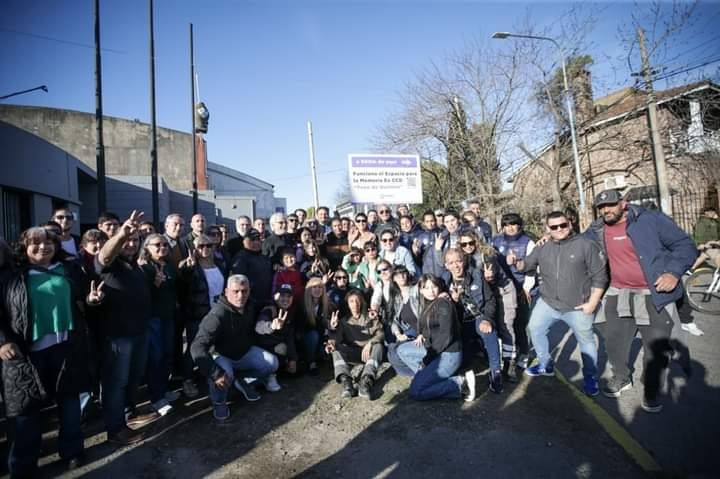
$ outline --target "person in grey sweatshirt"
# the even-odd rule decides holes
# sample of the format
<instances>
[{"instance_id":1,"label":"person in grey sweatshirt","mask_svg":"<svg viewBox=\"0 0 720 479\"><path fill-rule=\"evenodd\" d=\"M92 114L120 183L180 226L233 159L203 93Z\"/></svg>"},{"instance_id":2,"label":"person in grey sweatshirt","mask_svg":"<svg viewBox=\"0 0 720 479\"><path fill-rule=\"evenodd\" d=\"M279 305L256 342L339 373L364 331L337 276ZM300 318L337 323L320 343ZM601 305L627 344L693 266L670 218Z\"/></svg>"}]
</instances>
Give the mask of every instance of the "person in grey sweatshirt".
<instances>
[{"instance_id":1,"label":"person in grey sweatshirt","mask_svg":"<svg viewBox=\"0 0 720 479\"><path fill-rule=\"evenodd\" d=\"M539 268L542 279L540 287L540 297L532 312L528 327L538 358L537 364L525 370L525 374L531 376L554 376L554 367L550 353L547 332L556 321L563 321L572 329L582 353L584 382L583 389L586 395L595 396L599 393L597 367L597 348L593 332L594 314L600 303L608 278L605 255L597 244L584 236L574 234L571 222L564 212L554 211L547 215L546 224L550 239L521 261L512 258L519 271L528 272Z\"/></svg>"}]
</instances>

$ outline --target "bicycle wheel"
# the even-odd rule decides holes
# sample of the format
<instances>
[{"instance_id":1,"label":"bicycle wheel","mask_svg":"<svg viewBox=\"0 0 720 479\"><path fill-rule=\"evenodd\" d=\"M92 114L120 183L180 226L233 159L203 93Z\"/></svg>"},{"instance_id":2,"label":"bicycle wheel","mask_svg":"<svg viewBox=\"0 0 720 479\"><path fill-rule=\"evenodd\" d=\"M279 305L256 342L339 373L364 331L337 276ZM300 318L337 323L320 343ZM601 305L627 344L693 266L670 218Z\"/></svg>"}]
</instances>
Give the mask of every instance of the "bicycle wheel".
<instances>
[{"instance_id":1,"label":"bicycle wheel","mask_svg":"<svg viewBox=\"0 0 720 479\"><path fill-rule=\"evenodd\" d=\"M689 277L687 277L684 284L688 301L692 308L698 311L713 314L720 314L720 292L717 284L713 285L715 274L715 269L705 268L699 268L692 273ZM713 286L713 291L709 291L711 286Z\"/></svg>"}]
</instances>

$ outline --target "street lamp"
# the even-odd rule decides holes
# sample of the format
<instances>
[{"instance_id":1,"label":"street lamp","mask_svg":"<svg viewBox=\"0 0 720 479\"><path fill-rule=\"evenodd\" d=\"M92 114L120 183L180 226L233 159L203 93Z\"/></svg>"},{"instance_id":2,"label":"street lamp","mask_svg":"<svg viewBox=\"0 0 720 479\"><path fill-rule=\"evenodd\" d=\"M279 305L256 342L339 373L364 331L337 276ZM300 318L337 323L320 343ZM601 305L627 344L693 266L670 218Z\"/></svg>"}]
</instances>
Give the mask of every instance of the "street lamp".
<instances>
[{"instance_id":1,"label":"street lamp","mask_svg":"<svg viewBox=\"0 0 720 479\"><path fill-rule=\"evenodd\" d=\"M7 95L1 96L0 95L0 100L4 100L11 97L31 92L38 90L42 90L47 93L48 92L48 88L46 85L42 85L37 87L25 90L12 93Z\"/></svg>"},{"instance_id":2,"label":"street lamp","mask_svg":"<svg viewBox=\"0 0 720 479\"><path fill-rule=\"evenodd\" d=\"M575 129L574 112L571 102L566 69L566 63L562 48L555 39L549 37L519 34L504 32L496 32L492 35L492 39L522 38L548 41L554 44L559 51L561 60L567 112L569 120L575 169L576 183L578 190L581 211L583 215L586 213L585 198L580 166Z\"/></svg>"}]
</instances>

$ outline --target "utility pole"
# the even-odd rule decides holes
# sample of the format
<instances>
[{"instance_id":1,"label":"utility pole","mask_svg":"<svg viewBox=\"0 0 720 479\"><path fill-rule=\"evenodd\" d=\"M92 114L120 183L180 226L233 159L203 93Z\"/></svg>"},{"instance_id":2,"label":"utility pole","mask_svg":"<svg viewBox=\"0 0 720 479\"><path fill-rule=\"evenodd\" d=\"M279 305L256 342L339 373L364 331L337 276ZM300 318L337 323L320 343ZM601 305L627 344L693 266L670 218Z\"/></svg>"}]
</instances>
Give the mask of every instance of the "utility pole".
<instances>
[{"instance_id":1,"label":"utility pole","mask_svg":"<svg viewBox=\"0 0 720 479\"><path fill-rule=\"evenodd\" d=\"M661 211L669 215L672 215L671 204L663 146L659 130L656 101L652 81L652 72L646 47L644 30L638 26L637 32L642 64L642 74L646 84L647 93L648 121L648 126L650 130L650 136L656 173L656 177Z\"/></svg>"},{"instance_id":2,"label":"utility pole","mask_svg":"<svg viewBox=\"0 0 720 479\"><path fill-rule=\"evenodd\" d=\"M150 38L150 81L151 93L150 97L151 115L151 161L152 215L154 226L159 227L159 213L158 170L157 145L156 105L155 86L155 59L154 36L154 0L149 0Z\"/></svg>"},{"instance_id":3,"label":"utility pole","mask_svg":"<svg viewBox=\"0 0 720 479\"><path fill-rule=\"evenodd\" d=\"M98 203L98 215L106 210L106 188L105 165L104 148L103 125L102 90L102 76L101 57L100 34L100 11L99 0L95 0L94 5L94 28L95 50L95 89L96 109L95 113L96 135L96 164Z\"/></svg>"},{"instance_id":4,"label":"utility pole","mask_svg":"<svg viewBox=\"0 0 720 479\"><path fill-rule=\"evenodd\" d=\"M467 135L467 128L465 116L461 114L460 106L458 96L453 96L453 106L459 130L463 140L469 142ZM463 171L465 184L466 200L471 199L471 193L470 180L468 170L466 152L464 146L460 146L460 154L463 164Z\"/></svg>"},{"instance_id":5,"label":"utility pole","mask_svg":"<svg viewBox=\"0 0 720 479\"><path fill-rule=\"evenodd\" d=\"M310 121L308 121L307 124L309 147L310 162L313 185L314 203L316 213L319 206L318 186L317 181L316 165L315 162L314 141L313 138L312 125Z\"/></svg>"},{"instance_id":6,"label":"utility pole","mask_svg":"<svg viewBox=\"0 0 720 479\"><path fill-rule=\"evenodd\" d=\"M190 65L191 87L191 109L192 127L191 131L192 145L192 203L193 215L198 213L198 194L197 171L197 153L196 140L195 103L195 84L194 61L194 49L193 28L193 24L190 22Z\"/></svg>"}]
</instances>

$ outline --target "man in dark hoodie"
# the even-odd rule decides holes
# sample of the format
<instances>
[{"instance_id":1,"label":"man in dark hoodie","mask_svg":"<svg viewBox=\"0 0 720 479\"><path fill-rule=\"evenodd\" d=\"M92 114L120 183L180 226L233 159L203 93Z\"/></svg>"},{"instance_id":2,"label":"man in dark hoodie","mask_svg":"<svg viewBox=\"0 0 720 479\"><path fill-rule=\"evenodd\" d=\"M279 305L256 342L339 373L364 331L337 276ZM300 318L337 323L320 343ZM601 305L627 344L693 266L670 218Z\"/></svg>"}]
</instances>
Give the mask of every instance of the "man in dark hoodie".
<instances>
[{"instance_id":1,"label":"man in dark hoodie","mask_svg":"<svg viewBox=\"0 0 720 479\"><path fill-rule=\"evenodd\" d=\"M600 303L607 281L607 270L605 256L598 245L589 238L574 234L570 220L564 212L554 211L547 215L546 222L550 240L534 249L532 254L519 261L512 250L505 255L509 264L514 264L519 272L533 271L539 267L543 278L540 288L540 297L532 312L528 327L539 363L524 370L527 376L555 376L554 367L549 348L548 331L555 322L563 320L572 330L581 350L584 377L583 390L587 396L596 396L599 392L597 366L597 347L593 331L594 314Z\"/></svg>"},{"instance_id":2,"label":"man in dark hoodie","mask_svg":"<svg viewBox=\"0 0 720 479\"><path fill-rule=\"evenodd\" d=\"M250 294L252 299L259 308L271 304L271 299L273 274L272 265L270 257L262 254L261 250L262 246L261 233L255 229L250 229L243 240L243 249L232 258L231 274L237 274L247 276L253 286Z\"/></svg>"},{"instance_id":3,"label":"man in dark hoodie","mask_svg":"<svg viewBox=\"0 0 720 479\"><path fill-rule=\"evenodd\" d=\"M198 333L191 345L191 354L201 373L208 378L209 392L215 419L221 422L227 420L230 414L226 401L230 387L235 387L249 401L259 401L260 396L251 383L247 382L247 378L254 378L264 384L266 389L273 392L279 390L274 374L278 368L278 360L275 355L254 345L256 314L256 306L250 299L250 282L245 275L234 275L229 277L225 293L201 322Z\"/></svg>"}]
</instances>

